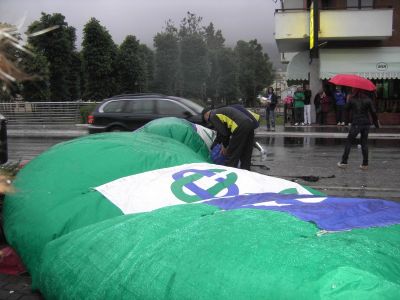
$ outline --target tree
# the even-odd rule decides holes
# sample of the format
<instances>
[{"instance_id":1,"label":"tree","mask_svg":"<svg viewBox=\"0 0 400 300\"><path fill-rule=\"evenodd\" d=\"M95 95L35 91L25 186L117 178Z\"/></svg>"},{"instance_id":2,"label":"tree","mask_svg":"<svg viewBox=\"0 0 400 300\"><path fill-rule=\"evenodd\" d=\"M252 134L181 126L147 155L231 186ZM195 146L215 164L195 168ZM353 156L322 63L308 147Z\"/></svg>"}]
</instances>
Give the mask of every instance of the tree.
<instances>
[{"instance_id":1,"label":"tree","mask_svg":"<svg viewBox=\"0 0 400 300\"><path fill-rule=\"evenodd\" d=\"M223 56L220 56L220 52L224 52L224 44L225 40L222 34L221 30L215 31L213 23L211 23L206 27L204 29L204 34L208 52L208 75L206 85L206 90L207 98L216 99L220 99L220 93L219 88L221 87L219 83L219 77L224 75L220 71L218 58Z\"/></svg>"},{"instance_id":2,"label":"tree","mask_svg":"<svg viewBox=\"0 0 400 300\"><path fill-rule=\"evenodd\" d=\"M219 30L215 31L213 23L211 22L208 26L204 28L205 38L208 50L216 50L224 48L224 45L225 39L222 34L221 30Z\"/></svg>"},{"instance_id":3,"label":"tree","mask_svg":"<svg viewBox=\"0 0 400 300\"><path fill-rule=\"evenodd\" d=\"M21 59L21 64L23 68L28 74L32 74L30 79L21 82L21 94L25 101L29 101L33 102L40 101L48 101L51 95L50 86L50 75L49 64L46 57L40 53L34 53L34 56L24 53Z\"/></svg>"},{"instance_id":4,"label":"tree","mask_svg":"<svg viewBox=\"0 0 400 300\"><path fill-rule=\"evenodd\" d=\"M188 12L187 17L182 20L179 33L180 39L180 67L182 82L182 94L187 97L199 98L206 99L206 85L209 68L208 67L207 46L204 37L204 32L200 25L202 18Z\"/></svg>"},{"instance_id":5,"label":"tree","mask_svg":"<svg viewBox=\"0 0 400 300\"><path fill-rule=\"evenodd\" d=\"M255 98L261 90L272 82L272 65L269 61L268 55L264 54L262 51L262 46L255 39L248 42L242 41L238 41L235 50L237 56L239 69L239 86L240 92L246 103L245 104L250 106L254 105Z\"/></svg>"},{"instance_id":6,"label":"tree","mask_svg":"<svg viewBox=\"0 0 400 300\"><path fill-rule=\"evenodd\" d=\"M238 76L239 78L237 59L235 54L233 50L229 48L225 48L217 51L217 71L218 77L216 87L218 98L219 99L223 100L223 102L228 104L235 101L238 97L239 93Z\"/></svg>"},{"instance_id":7,"label":"tree","mask_svg":"<svg viewBox=\"0 0 400 300\"><path fill-rule=\"evenodd\" d=\"M142 59L139 49L140 44L136 37L130 35L125 38L119 49L117 60L118 67L118 71L119 85L120 91L133 93L142 91L146 83L145 63Z\"/></svg>"},{"instance_id":8,"label":"tree","mask_svg":"<svg viewBox=\"0 0 400 300\"><path fill-rule=\"evenodd\" d=\"M113 41L111 36L104 26L102 26L99 21L92 17L84 27L84 32L82 53L84 74L85 78L85 90L83 95L84 99L99 100L103 99L112 95L116 92L117 87L115 78L117 74L116 69L116 62L117 48Z\"/></svg>"},{"instance_id":9,"label":"tree","mask_svg":"<svg viewBox=\"0 0 400 300\"><path fill-rule=\"evenodd\" d=\"M143 44L142 43L139 47L139 54L141 58L141 60L144 64L145 76L143 79L143 83L138 84L142 87L142 91L147 91L152 90L152 85L154 78L154 54L152 50L150 48Z\"/></svg>"},{"instance_id":10,"label":"tree","mask_svg":"<svg viewBox=\"0 0 400 300\"><path fill-rule=\"evenodd\" d=\"M166 23L166 27L163 32L158 33L154 38L155 55L154 56L154 89L159 92L171 95L176 94L178 83L179 61L179 54L178 31L170 20Z\"/></svg>"},{"instance_id":11,"label":"tree","mask_svg":"<svg viewBox=\"0 0 400 300\"><path fill-rule=\"evenodd\" d=\"M71 77L71 68L76 37L75 28L69 26L64 17L61 13L48 14L42 13L41 17L39 21L34 21L28 28L28 33L31 33L57 26L58 27L45 34L29 37L28 41L35 51L46 57L46 58L49 63L50 89L50 93L52 101L63 101L70 100L70 90L69 77Z\"/></svg>"},{"instance_id":12,"label":"tree","mask_svg":"<svg viewBox=\"0 0 400 300\"><path fill-rule=\"evenodd\" d=\"M70 71L68 76L67 78L69 86L69 91L71 101L72 100L77 100L81 98L81 57L79 52L75 51L72 53L71 60Z\"/></svg>"}]
</instances>

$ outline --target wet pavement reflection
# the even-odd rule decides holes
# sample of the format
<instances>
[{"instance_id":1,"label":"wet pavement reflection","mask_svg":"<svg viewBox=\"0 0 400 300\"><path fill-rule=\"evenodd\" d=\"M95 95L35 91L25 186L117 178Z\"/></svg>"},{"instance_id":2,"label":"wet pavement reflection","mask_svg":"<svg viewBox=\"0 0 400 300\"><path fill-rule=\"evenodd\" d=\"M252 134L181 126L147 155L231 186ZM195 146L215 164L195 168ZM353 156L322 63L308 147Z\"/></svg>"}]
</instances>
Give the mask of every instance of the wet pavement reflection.
<instances>
[{"instance_id":1,"label":"wet pavement reflection","mask_svg":"<svg viewBox=\"0 0 400 300\"><path fill-rule=\"evenodd\" d=\"M252 170L267 175L279 177L310 186L331 195L351 197L368 197L400 200L400 140L369 140L368 146L369 150L369 171L361 171L359 167L362 161L361 149L356 140L352 148L349 159L349 166L343 170L338 168L336 164L340 161L346 140L333 138L293 137L268 136L255 139L267 150L267 159L262 162L258 151L253 152L253 166Z\"/></svg>"}]
</instances>

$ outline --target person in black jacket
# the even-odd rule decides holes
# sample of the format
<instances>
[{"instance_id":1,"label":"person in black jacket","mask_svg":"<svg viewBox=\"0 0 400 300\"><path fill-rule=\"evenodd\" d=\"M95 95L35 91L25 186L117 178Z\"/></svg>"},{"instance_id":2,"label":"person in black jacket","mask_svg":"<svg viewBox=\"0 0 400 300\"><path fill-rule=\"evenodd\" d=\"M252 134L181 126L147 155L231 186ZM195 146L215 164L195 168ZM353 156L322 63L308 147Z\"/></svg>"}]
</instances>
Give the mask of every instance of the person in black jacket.
<instances>
[{"instance_id":1,"label":"person in black jacket","mask_svg":"<svg viewBox=\"0 0 400 300\"><path fill-rule=\"evenodd\" d=\"M206 123L210 122L211 123L221 139L222 145L222 153L226 156L225 165L233 167L238 167L240 161L240 168L243 169L250 170L252 152L254 141L254 132L255 126L253 120L245 113L236 108L228 106L215 109L205 108L202 113L203 118Z\"/></svg>"},{"instance_id":2,"label":"person in black jacket","mask_svg":"<svg viewBox=\"0 0 400 300\"><path fill-rule=\"evenodd\" d=\"M360 89L352 88L352 95L348 101L345 106L345 111L349 113L351 112L352 118L351 125L347 139L342 159L337 165L341 168L345 168L346 167L352 143L360 132L361 138L361 147L362 151L363 161L360 167L363 171L368 169L368 137L370 125L371 125L369 115L371 115L375 128L379 128L379 123L375 109L371 99L364 93Z\"/></svg>"}]
</instances>

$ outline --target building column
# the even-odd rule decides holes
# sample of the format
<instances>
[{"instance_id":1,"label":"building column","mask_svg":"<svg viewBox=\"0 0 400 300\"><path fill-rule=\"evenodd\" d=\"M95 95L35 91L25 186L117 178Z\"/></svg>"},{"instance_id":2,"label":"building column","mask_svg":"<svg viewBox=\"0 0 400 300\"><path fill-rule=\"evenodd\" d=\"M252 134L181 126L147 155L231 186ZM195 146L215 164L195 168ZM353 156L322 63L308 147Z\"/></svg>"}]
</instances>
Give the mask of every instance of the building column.
<instances>
[{"instance_id":1,"label":"building column","mask_svg":"<svg viewBox=\"0 0 400 300\"><path fill-rule=\"evenodd\" d=\"M312 93L311 100L311 119L314 124L316 120L316 115L315 111L314 100L315 95L322 89L322 82L320 79L320 59L318 58L313 58L309 66L309 81L310 89Z\"/></svg>"}]
</instances>

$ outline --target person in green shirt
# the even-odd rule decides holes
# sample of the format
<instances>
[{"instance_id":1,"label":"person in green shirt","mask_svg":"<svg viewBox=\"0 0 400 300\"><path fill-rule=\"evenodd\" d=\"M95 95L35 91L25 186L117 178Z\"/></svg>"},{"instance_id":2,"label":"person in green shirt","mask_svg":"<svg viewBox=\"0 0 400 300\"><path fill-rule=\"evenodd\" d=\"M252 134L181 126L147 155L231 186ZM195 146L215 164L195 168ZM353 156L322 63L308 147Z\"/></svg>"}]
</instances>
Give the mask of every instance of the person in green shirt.
<instances>
[{"instance_id":1,"label":"person in green shirt","mask_svg":"<svg viewBox=\"0 0 400 300\"><path fill-rule=\"evenodd\" d=\"M304 104L305 96L303 90L301 86L299 86L294 94L294 100L295 120L295 126L302 125L304 125Z\"/></svg>"}]
</instances>

